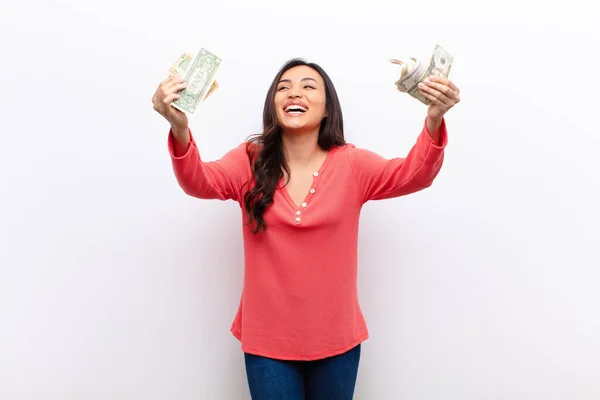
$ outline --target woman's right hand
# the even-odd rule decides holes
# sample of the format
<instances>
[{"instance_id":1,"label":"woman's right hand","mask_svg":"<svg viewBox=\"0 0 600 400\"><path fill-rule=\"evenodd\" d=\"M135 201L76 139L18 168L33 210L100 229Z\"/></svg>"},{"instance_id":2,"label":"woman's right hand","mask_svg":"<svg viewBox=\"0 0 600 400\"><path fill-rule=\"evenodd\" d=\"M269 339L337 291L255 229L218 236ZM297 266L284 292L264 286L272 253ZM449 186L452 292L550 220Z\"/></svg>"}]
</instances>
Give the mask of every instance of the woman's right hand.
<instances>
[{"instance_id":1,"label":"woman's right hand","mask_svg":"<svg viewBox=\"0 0 600 400\"><path fill-rule=\"evenodd\" d=\"M184 82L183 77L172 75L160 83L152 99L154 110L163 116L171 125L172 130L175 132L187 132L188 128L188 119L185 113L177 109L170 104L181 96L176 92L178 92L186 87L186 83Z\"/></svg>"}]
</instances>

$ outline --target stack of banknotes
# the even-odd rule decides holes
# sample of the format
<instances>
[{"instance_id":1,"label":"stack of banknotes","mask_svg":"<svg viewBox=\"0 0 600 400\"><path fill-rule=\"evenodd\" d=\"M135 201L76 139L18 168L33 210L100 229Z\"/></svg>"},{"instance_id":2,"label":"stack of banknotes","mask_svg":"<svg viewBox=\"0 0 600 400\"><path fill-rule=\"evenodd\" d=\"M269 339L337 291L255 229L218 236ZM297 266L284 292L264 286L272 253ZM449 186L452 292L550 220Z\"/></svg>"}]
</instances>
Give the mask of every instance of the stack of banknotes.
<instances>
[{"instance_id":1,"label":"stack of banknotes","mask_svg":"<svg viewBox=\"0 0 600 400\"><path fill-rule=\"evenodd\" d=\"M453 57L446 51L438 45L436 45L428 66L415 58L409 57L402 59L392 59L389 61L402 66L400 79L394 83L399 91L407 93L421 102L426 105L431 104L431 101L421 94L417 85L430 76L435 75L448 78L453 62Z\"/></svg>"},{"instance_id":2,"label":"stack of banknotes","mask_svg":"<svg viewBox=\"0 0 600 400\"><path fill-rule=\"evenodd\" d=\"M179 92L180 98L173 101L172 106L187 114L194 114L199 104L203 101L219 87L215 77L222 60L217 56L202 47L194 58L188 53L182 54L169 70L170 74L182 76L187 84L186 88Z\"/></svg>"}]
</instances>

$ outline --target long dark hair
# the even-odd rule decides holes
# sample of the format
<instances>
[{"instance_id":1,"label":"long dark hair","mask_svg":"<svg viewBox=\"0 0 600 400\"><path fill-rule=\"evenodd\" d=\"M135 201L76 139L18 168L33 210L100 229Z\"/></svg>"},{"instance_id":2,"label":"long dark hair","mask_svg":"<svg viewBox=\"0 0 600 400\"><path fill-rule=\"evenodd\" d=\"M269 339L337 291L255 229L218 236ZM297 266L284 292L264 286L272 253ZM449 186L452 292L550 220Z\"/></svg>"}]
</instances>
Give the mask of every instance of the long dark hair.
<instances>
[{"instance_id":1,"label":"long dark hair","mask_svg":"<svg viewBox=\"0 0 600 400\"><path fill-rule=\"evenodd\" d=\"M263 112L263 132L249 139L247 145L247 150L252 171L252 180L255 180L255 185L244 194L244 204L249 217L248 223L256 222L252 233L257 233L266 229L266 224L263 217L265 211L273 202L274 193L277 185L283 176L284 170L289 177L289 169L284 152L282 138L282 130L278 123L274 100L278 83L285 72L290 69L297 66L307 66L317 71L324 80L326 93L326 116L321 123L318 138L318 144L324 151L336 146L340 146L345 144L341 106L334 86L331 80L324 70L317 64L307 62L299 57L289 61L283 65L273 80L266 97Z\"/></svg>"}]
</instances>

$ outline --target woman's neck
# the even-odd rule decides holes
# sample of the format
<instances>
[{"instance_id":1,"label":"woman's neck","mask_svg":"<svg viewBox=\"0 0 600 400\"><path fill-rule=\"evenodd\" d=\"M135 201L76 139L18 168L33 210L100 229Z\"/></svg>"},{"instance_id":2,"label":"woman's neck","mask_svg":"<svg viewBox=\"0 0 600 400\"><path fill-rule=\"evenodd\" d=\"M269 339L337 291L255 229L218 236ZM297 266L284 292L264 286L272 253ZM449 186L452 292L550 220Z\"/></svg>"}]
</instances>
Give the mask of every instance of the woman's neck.
<instances>
[{"instance_id":1,"label":"woman's neck","mask_svg":"<svg viewBox=\"0 0 600 400\"><path fill-rule=\"evenodd\" d=\"M322 156L327 153L325 150L321 149L318 143L318 131L310 133L293 133L289 134L283 133L282 138L283 147L287 161L289 166L308 167L314 167L313 163L320 165Z\"/></svg>"}]
</instances>

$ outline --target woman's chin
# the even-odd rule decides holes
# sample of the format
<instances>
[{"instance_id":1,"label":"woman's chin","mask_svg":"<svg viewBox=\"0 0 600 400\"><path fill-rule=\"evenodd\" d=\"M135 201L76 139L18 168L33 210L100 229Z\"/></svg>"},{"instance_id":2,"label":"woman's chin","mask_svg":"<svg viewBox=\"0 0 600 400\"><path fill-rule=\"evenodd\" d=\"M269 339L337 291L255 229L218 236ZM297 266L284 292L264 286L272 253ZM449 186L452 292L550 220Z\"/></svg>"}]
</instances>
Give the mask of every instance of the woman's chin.
<instances>
[{"instance_id":1,"label":"woman's chin","mask_svg":"<svg viewBox=\"0 0 600 400\"><path fill-rule=\"evenodd\" d=\"M312 129L309 127L302 126L298 127L287 126L283 128L283 133L287 135L291 135L295 136L304 135L315 133L319 134L318 133L318 129Z\"/></svg>"},{"instance_id":2,"label":"woman's chin","mask_svg":"<svg viewBox=\"0 0 600 400\"><path fill-rule=\"evenodd\" d=\"M298 123L287 123L282 125L283 130L292 132L293 131L299 131L304 129L305 128L304 124Z\"/></svg>"},{"instance_id":3,"label":"woman's chin","mask_svg":"<svg viewBox=\"0 0 600 400\"><path fill-rule=\"evenodd\" d=\"M319 125L313 126L315 124L310 124L305 121L301 121L299 120L295 121L291 121L287 120L289 121L284 121L284 123L280 125L284 132L288 132L294 134L312 132L319 129Z\"/></svg>"}]
</instances>

